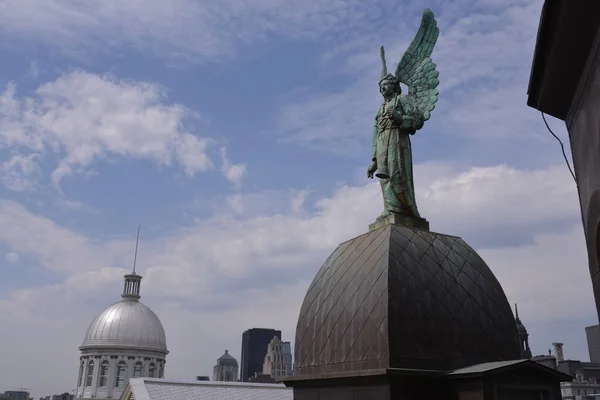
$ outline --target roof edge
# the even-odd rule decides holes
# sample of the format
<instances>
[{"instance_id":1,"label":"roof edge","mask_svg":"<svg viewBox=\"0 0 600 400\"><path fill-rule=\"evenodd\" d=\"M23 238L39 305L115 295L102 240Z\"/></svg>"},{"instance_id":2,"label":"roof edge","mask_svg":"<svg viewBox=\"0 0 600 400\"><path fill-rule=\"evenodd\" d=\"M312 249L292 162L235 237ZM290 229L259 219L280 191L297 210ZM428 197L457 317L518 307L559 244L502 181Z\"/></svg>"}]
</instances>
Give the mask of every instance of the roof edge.
<instances>
[{"instance_id":1,"label":"roof edge","mask_svg":"<svg viewBox=\"0 0 600 400\"><path fill-rule=\"evenodd\" d=\"M129 394L132 393L133 395L133 400L151 400L150 396L145 386L144 378L130 378L128 383L126 387L123 391L120 397L120 400L128 400Z\"/></svg>"},{"instance_id":2,"label":"roof edge","mask_svg":"<svg viewBox=\"0 0 600 400\"><path fill-rule=\"evenodd\" d=\"M130 383L132 380L143 381L144 384L148 383L170 385L172 384L193 386L232 387L238 387L270 389L277 389L275 390L287 389L283 383L263 383L241 382L208 381L184 381L167 379L142 377L144 378L134 378L130 379ZM136 396L135 400L139 400Z\"/></svg>"},{"instance_id":3,"label":"roof edge","mask_svg":"<svg viewBox=\"0 0 600 400\"><path fill-rule=\"evenodd\" d=\"M590 56L595 35L600 25L600 3L596 0L581 0L577 1L563 0L545 0L542 9L536 40L527 93L527 105L553 117L566 121L571 105L577 94L577 89L587 61Z\"/></svg>"},{"instance_id":4,"label":"roof edge","mask_svg":"<svg viewBox=\"0 0 600 400\"><path fill-rule=\"evenodd\" d=\"M524 367L530 367L556 376L561 382L572 381L573 377L557 370L536 362L529 359L524 359L522 360L514 360L515 362L493 368L483 371L478 371L462 373L457 373L460 369L448 373L447 376L451 379L465 379L493 375ZM484 365L489 363L483 363L475 365Z\"/></svg>"},{"instance_id":5,"label":"roof edge","mask_svg":"<svg viewBox=\"0 0 600 400\"><path fill-rule=\"evenodd\" d=\"M154 353L158 353L165 356L169 354L169 350L155 347L148 346L124 345L112 344L105 344L107 345L99 344L87 344L79 346L79 351L107 350L124 350L145 351Z\"/></svg>"}]
</instances>

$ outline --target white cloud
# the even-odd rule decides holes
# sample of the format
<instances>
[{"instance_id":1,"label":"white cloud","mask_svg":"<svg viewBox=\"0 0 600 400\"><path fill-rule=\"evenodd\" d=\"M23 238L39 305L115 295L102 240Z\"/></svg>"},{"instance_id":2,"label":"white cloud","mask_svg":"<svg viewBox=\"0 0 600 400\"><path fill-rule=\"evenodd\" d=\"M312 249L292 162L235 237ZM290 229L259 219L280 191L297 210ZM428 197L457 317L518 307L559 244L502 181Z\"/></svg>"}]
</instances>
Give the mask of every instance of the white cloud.
<instances>
[{"instance_id":1,"label":"white cloud","mask_svg":"<svg viewBox=\"0 0 600 400\"><path fill-rule=\"evenodd\" d=\"M63 75L54 81L43 84L36 91L33 97L17 98L15 85L10 84L0 98L0 149L9 148L16 154L12 160L3 165L4 175L13 189L26 186L21 176L37 171L34 163L41 155L54 154L59 158L58 164L50 176L57 187L63 178L77 172L84 172L93 162L111 157L124 157L153 160L159 165L179 164L190 177L213 166L206 152L209 140L195 135L185 128L186 118L193 117L195 113L180 105L167 103L163 89L158 85L142 82L118 80L109 76L101 76L79 71L74 71ZM20 153L25 151L39 153L25 156ZM15 172L17 166L20 170Z\"/></svg>"},{"instance_id":2,"label":"white cloud","mask_svg":"<svg viewBox=\"0 0 600 400\"><path fill-rule=\"evenodd\" d=\"M0 241L6 244L15 252L33 257L39 265L59 275L70 275L80 272L97 270L106 266L123 265L128 265L132 249L134 245L133 241L120 241L116 243L109 242L104 244L96 243L95 241L61 226L49 219L30 212L18 203L0 199Z\"/></svg>"},{"instance_id":3,"label":"white cloud","mask_svg":"<svg viewBox=\"0 0 600 400\"><path fill-rule=\"evenodd\" d=\"M8 262L12 264L16 263L19 259L20 257L18 253L12 252L10 252L6 254L5 257Z\"/></svg>"},{"instance_id":4,"label":"white cloud","mask_svg":"<svg viewBox=\"0 0 600 400\"><path fill-rule=\"evenodd\" d=\"M527 315L527 322L536 324L550 321L558 317L573 318L589 317L594 308L591 282L587 265L587 254L583 229L579 223L569 229L555 234L537 234L533 243L509 248L480 249L480 254L484 259L495 261L492 265L499 280L503 283L508 298L519 304L519 309ZM565 304L563 296L568 296L569 302Z\"/></svg>"},{"instance_id":5,"label":"white cloud","mask_svg":"<svg viewBox=\"0 0 600 400\"><path fill-rule=\"evenodd\" d=\"M358 0L345 0L326 2L318 0L259 0L255 1L223 0L216 2L203 2L192 0L172 0L167 3L155 0L121 2L117 0L108 0L94 5L84 0L4 0L0 21L5 35L15 38L32 39L84 59L81 53L108 52L115 47L129 47L161 57L197 60L212 59L231 56L239 46L251 42L264 40L268 35L275 33L286 36L321 38L327 33L344 31L350 27L365 26L382 12L382 8L393 1L385 0L382 5L368 3Z\"/></svg>"},{"instance_id":6,"label":"white cloud","mask_svg":"<svg viewBox=\"0 0 600 400\"><path fill-rule=\"evenodd\" d=\"M231 163L227 155L226 147L221 147L220 151L221 157L221 171L225 178L231 182L238 191L241 186L242 180L245 176L247 172L246 165L240 163L236 164Z\"/></svg>"},{"instance_id":7,"label":"white cloud","mask_svg":"<svg viewBox=\"0 0 600 400\"><path fill-rule=\"evenodd\" d=\"M16 191L23 191L32 189L37 186L37 181L42 173L38 163L41 155L37 153L32 153L25 155L13 153L10 159L0 164L0 178L2 182L8 189Z\"/></svg>"},{"instance_id":8,"label":"white cloud","mask_svg":"<svg viewBox=\"0 0 600 400\"><path fill-rule=\"evenodd\" d=\"M420 207L426 212L425 217L432 220L432 228L446 230L459 227L466 234L477 236L494 226L494 236L498 238L501 234L520 235L532 228L537 230L538 224L567 219L573 221L579 217L578 200L576 187L564 165L553 166L543 170L519 170L504 165L476 168L465 171L450 167L443 172L434 164L431 169L439 174L433 180L427 166L420 168L416 167L416 186ZM481 210L480 214L473 210Z\"/></svg>"},{"instance_id":9,"label":"white cloud","mask_svg":"<svg viewBox=\"0 0 600 400\"><path fill-rule=\"evenodd\" d=\"M272 198L273 193L242 195L237 204L249 205L250 212L234 212L225 206L208 219L140 242L139 270L144 276L142 293L144 301L155 309L165 324L170 348L168 377L183 379L209 373L216 358L226 348L239 357L240 335L244 329L254 326L272 326L283 329L287 338L292 340L299 306L310 281L324 260L337 244L364 232L380 211L381 200L377 183L364 186L339 186L329 197L313 198L308 191L290 191L279 195L276 209L255 207L250 204ZM595 318L587 267L587 261L577 208L577 195L563 166L527 172L503 166L462 170L456 166L428 164L416 167L421 212L429 219L434 230L461 236L476 247L499 278L511 302L518 302L530 330L535 331L545 323L559 323L567 318ZM19 330L0 331L0 341L13 344L7 357L16 360L7 370L0 367L0 374L8 383L33 374L41 379L29 384L39 390L60 392L74 384L71 380L77 365L77 346L93 315L118 297L121 276L130 266L133 240L92 238L65 228L42 216L33 214L14 202L0 202L0 241L11 250L34 260L42 267L65 276L61 283L3 293L0 303L0 325L9 322ZM568 332L559 338L541 337L545 342L534 345L544 349L548 340L561 340L568 343L572 357L585 357L585 349L578 332ZM517 243L504 244L484 234L497 231L512 234L526 232L530 239ZM15 336L17 331L27 331L32 335L27 346ZM551 225L564 219L567 229L553 232ZM54 324L61 314L72 316L63 324ZM32 366L29 361L35 353L42 361ZM198 332L202 332L202 343L197 343ZM205 326L219 327L206 333Z\"/></svg>"}]
</instances>

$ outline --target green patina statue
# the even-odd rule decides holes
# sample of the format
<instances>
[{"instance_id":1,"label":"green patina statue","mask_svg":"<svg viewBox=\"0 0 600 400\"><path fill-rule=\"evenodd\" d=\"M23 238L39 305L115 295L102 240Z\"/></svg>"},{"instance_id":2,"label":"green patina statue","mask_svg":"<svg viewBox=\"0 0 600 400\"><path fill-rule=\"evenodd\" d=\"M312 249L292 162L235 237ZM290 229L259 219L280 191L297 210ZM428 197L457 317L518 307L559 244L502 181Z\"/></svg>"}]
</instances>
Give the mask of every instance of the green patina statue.
<instances>
[{"instance_id":1,"label":"green patina statue","mask_svg":"<svg viewBox=\"0 0 600 400\"><path fill-rule=\"evenodd\" d=\"M376 115L372 143L372 162L367 171L368 178L378 177L380 181L384 202L384 212L377 218L377 222L393 214L421 219L416 203L413 181L412 156L410 136L423 127L424 122L428 120L438 98L438 72L430 57L438 37L439 31L433 12L427 8L423 15L421 25L415 37L399 63L394 74L388 74L386 64L384 48L380 47L383 66L379 88L384 100ZM408 95L402 95L401 83L408 87Z\"/></svg>"}]
</instances>

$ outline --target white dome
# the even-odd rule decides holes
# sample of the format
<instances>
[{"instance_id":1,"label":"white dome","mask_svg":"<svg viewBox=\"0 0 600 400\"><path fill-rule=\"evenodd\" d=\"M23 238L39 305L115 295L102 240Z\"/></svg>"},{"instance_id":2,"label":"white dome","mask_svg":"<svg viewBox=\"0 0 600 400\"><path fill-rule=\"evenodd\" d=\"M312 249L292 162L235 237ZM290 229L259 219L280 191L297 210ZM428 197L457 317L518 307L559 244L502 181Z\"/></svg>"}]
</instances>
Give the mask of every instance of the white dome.
<instances>
[{"instance_id":1,"label":"white dome","mask_svg":"<svg viewBox=\"0 0 600 400\"><path fill-rule=\"evenodd\" d=\"M168 353L165 334L162 324L156 314L148 307L134 298L126 298L107 308L94 319L88 328L80 350L85 350L101 348L129 348L139 350L157 351L166 354Z\"/></svg>"}]
</instances>

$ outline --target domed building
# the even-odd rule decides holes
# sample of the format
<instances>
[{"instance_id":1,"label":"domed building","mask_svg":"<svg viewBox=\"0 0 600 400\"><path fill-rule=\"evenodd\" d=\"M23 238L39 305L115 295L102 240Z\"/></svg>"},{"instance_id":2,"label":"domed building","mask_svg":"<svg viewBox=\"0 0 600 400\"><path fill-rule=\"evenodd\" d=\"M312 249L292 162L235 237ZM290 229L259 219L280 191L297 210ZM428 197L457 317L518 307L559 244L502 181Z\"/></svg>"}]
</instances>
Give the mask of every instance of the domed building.
<instances>
[{"instance_id":1,"label":"domed building","mask_svg":"<svg viewBox=\"0 0 600 400\"><path fill-rule=\"evenodd\" d=\"M139 301L140 285L142 277L134 272L125 276L125 282L121 301L114 303L94 318L87 330L82 345L78 348L81 352L76 398L90 398L111 399L119 398L130 378L142 377L163 378L166 359L168 353L164 329L157 315L148 307Z\"/></svg>"},{"instance_id":2,"label":"domed building","mask_svg":"<svg viewBox=\"0 0 600 400\"><path fill-rule=\"evenodd\" d=\"M483 363L515 360L521 357L515 318L501 285L483 259L461 238L402 225L390 224L340 244L317 273L304 299L296 329L294 376L301 376L392 368L401 369L449 371Z\"/></svg>"},{"instance_id":3,"label":"domed building","mask_svg":"<svg viewBox=\"0 0 600 400\"><path fill-rule=\"evenodd\" d=\"M561 382L572 382L572 377L522 357L522 351L528 350L526 331L518 318L512 311L502 287L485 261L462 238L430 231L422 220L407 220L420 228L402 224L403 216L393 216L381 223L372 224L368 232L339 245L325 262L309 286L301 308L296 329L294 375L284 380L285 385L293 388L295 398L309 400L325 398L397 399L453 399L474 398L490 400L561 398Z\"/></svg>"},{"instance_id":4,"label":"domed building","mask_svg":"<svg viewBox=\"0 0 600 400\"><path fill-rule=\"evenodd\" d=\"M213 381L217 381L234 382L238 381L238 364L237 360L228 353L228 350L225 350L225 353L221 357L217 359L217 363L213 369Z\"/></svg>"}]
</instances>

